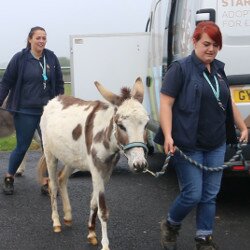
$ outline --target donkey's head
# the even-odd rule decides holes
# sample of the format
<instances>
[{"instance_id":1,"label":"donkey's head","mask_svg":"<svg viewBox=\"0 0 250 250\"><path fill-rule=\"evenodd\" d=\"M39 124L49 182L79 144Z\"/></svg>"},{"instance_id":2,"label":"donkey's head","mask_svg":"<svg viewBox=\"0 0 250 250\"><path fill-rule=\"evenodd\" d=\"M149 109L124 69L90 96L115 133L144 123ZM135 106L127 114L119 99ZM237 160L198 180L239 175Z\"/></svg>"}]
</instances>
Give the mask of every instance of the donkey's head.
<instances>
[{"instance_id":1,"label":"donkey's head","mask_svg":"<svg viewBox=\"0 0 250 250\"><path fill-rule=\"evenodd\" d=\"M3 109L1 109L0 110L0 138L4 137L9 136L14 133L15 129L14 124L13 115L9 112L5 110L4 109L6 109L7 98L6 98L2 106Z\"/></svg>"},{"instance_id":2,"label":"donkey's head","mask_svg":"<svg viewBox=\"0 0 250 250\"><path fill-rule=\"evenodd\" d=\"M118 147L121 148L125 155L128 159L128 164L131 170L134 171L139 172L144 170L147 164L145 156L147 152L146 139L147 141L146 131L146 127L149 119L146 111L142 104L143 100L143 84L141 78L137 78L133 87L132 90L126 88L122 88L122 95L118 96L107 90L103 88L103 86L96 82L95 83L98 89L104 98L111 103L118 107L113 118L113 127L116 140Z\"/></svg>"}]
</instances>

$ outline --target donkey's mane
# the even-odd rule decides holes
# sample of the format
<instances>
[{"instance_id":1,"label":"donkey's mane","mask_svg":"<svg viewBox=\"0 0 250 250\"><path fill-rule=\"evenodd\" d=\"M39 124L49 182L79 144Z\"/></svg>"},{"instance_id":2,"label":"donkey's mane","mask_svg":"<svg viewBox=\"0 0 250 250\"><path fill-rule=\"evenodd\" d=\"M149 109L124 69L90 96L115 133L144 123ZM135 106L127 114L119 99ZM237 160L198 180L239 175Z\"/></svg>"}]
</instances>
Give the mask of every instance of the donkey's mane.
<instances>
[{"instance_id":1,"label":"donkey's mane","mask_svg":"<svg viewBox=\"0 0 250 250\"><path fill-rule=\"evenodd\" d=\"M131 98L131 89L128 87L122 87L121 90L121 95L120 95L122 99L122 101L126 100Z\"/></svg>"}]
</instances>

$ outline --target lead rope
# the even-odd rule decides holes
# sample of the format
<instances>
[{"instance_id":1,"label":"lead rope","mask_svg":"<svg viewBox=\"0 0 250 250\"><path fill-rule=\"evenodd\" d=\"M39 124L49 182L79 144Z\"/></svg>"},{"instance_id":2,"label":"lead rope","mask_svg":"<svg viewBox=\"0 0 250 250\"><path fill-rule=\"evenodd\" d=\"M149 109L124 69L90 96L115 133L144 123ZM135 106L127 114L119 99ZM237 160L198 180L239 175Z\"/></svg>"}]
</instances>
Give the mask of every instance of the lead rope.
<instances>
[{"instance_id":1,"label":"lead rope","mask_svg":"<svg viewBox=\"0 0 250 250\"><path fill-rule=\"evenodd\" d=\"M244 147L248 144L244 143L238 143L237 146L237 150L235 154L229 161L225 163L221 166L213 168L210 168L199 163L195 161L189 157L185 154L177 147L176 146L176 151L180 153L180 155L190 163L199 168L202 170L208 171L212 172L221 171L232 166L234 161L238 158L243 158L242 152ZM169 163L171 156L173 156L173 154L172 153L168 153L165 160L162 168L161 171L154 173L155 172L148 170L150 169L146 169L142 172L147 173L148 173L152 175L157 178L165 173Z\"/></svg>"}]
</instances>

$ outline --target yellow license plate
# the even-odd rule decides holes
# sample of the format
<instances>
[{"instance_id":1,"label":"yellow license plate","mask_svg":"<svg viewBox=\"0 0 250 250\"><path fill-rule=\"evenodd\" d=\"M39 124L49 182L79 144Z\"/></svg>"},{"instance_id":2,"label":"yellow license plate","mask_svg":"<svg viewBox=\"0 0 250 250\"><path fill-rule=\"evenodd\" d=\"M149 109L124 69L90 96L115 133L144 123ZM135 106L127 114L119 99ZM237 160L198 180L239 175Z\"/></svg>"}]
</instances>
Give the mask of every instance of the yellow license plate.
<instances>
[{"instance_id":1,"label":"yellow license plate","mask_svg":"<svg viewBox=\"0 0 250 250\"><path fill-rule=\"evenodd\" d=\"M233 98L236 103L241 103L250 102L250 89L233 89Z\"/></svg>"}]
</instances>

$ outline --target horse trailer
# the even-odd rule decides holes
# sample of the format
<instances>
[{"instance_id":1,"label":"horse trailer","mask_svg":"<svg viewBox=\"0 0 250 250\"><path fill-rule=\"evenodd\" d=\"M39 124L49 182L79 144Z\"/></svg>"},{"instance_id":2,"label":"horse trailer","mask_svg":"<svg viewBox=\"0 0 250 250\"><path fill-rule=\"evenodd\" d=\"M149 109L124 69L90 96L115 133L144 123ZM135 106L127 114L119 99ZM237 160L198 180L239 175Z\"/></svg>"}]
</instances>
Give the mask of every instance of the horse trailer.
<instances>
[{"instance_id":1,"label":"horse trailer","mask_svg":"<svg viewBox=\"0 0 250 250\"><path fill-rule=\"evenodd\" d=\"M80 98L91 97L91 90L94 80L98 80L107 86L111 85L110 89L115 90L116 86L122 84L132 84L131 80L140 75L145 85L145 97L144 104L150 116L149 131L149 142L158 151L162 151L161 146L154 144L152 139L159 125L159 114L160 92L163 77L169 64L173 61L187 56L193 50L192 43L192 35L197 22L208 20L216 22L221 29L223 38L223 47L216 57L225 63L225 71L229 79L232 98L238 107L249 130L250 128L250 69L248 61L250 57L250 0L153 0L148 21L145 28L145 32L132 34L106 34L75 36L71 36L71 71L73 94ZM241 155L227 172L238 174L248 174L250 166L250 145L248 144L243 150ZM236 145L228 145L225 161L231 158L238 149Z\"/></svg>"}]
</instances>

